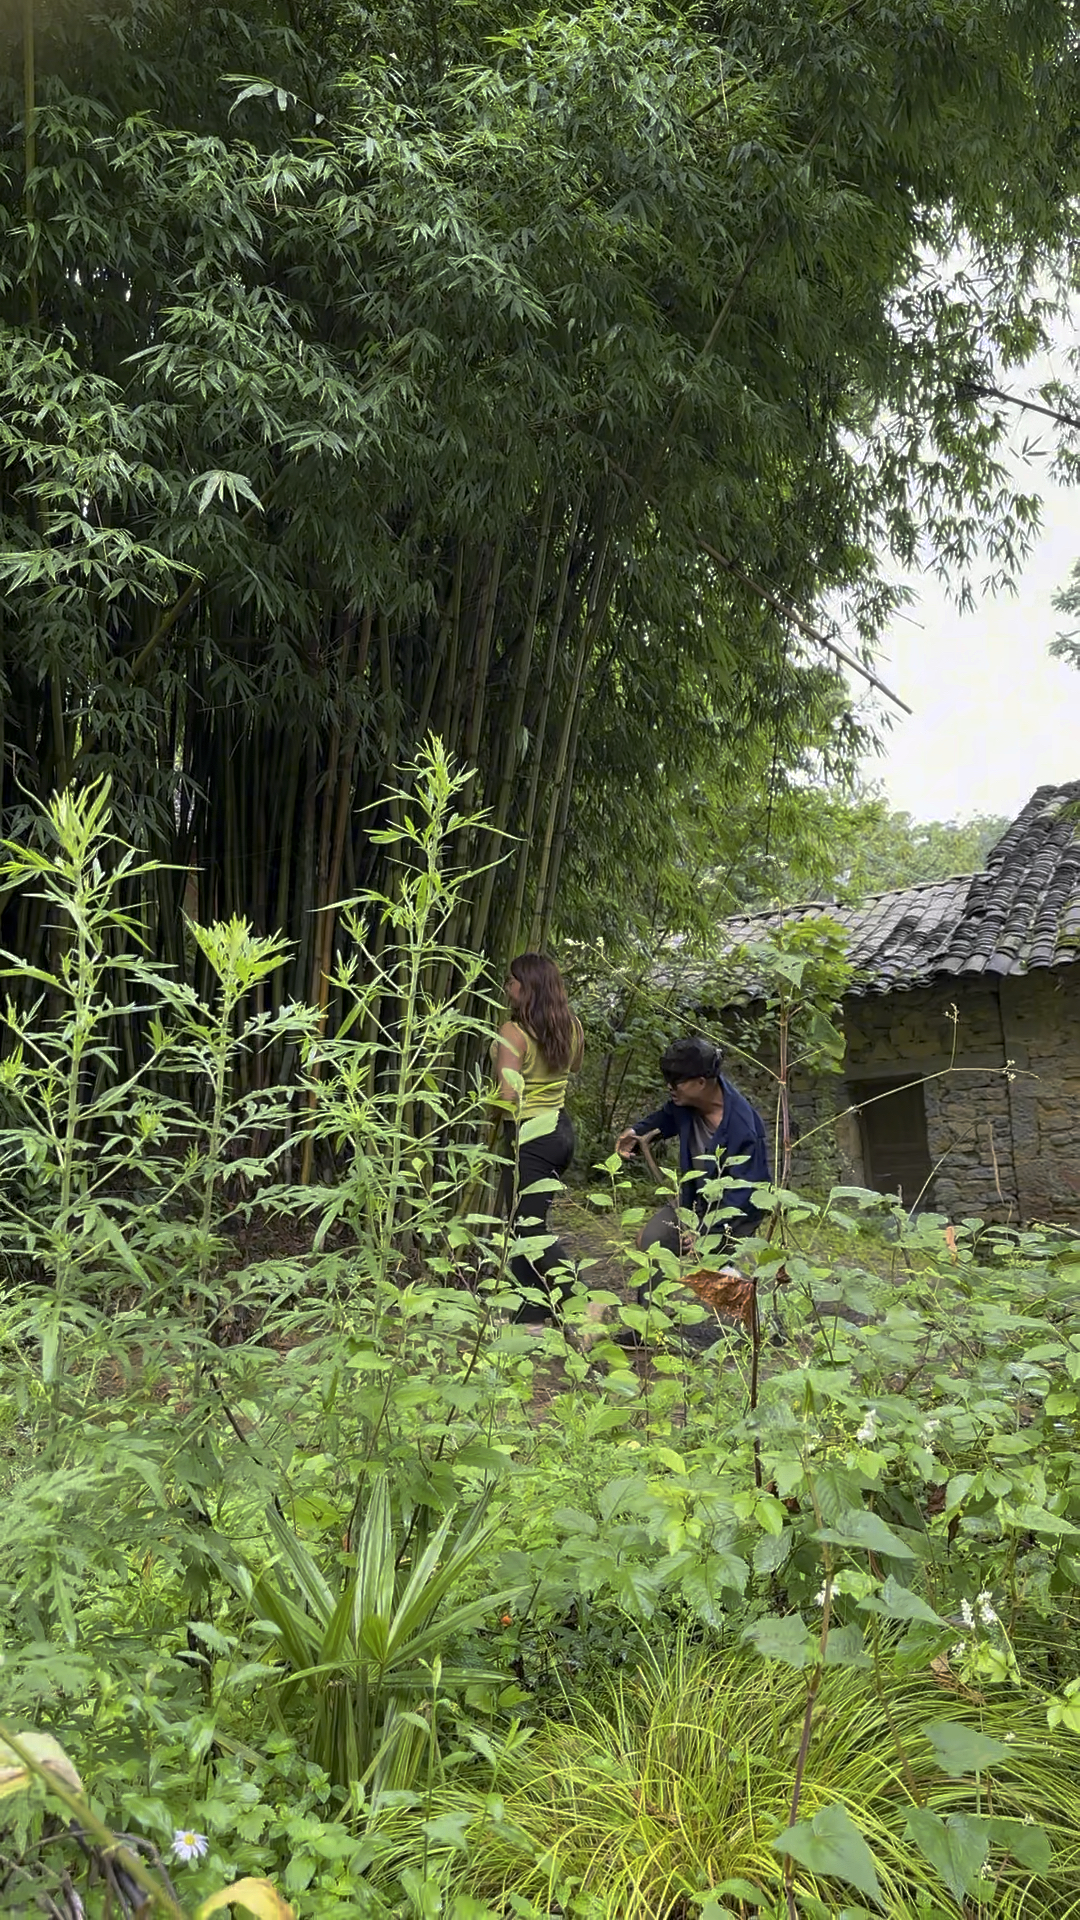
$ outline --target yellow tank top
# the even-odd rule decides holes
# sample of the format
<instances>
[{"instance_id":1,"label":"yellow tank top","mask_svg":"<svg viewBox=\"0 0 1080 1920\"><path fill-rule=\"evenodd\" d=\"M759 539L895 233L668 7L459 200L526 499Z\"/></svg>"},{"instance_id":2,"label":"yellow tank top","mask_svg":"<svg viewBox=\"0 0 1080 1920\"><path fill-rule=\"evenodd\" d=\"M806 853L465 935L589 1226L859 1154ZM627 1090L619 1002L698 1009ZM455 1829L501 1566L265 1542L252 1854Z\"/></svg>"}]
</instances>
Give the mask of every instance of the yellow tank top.
<instances>
[{"instance_id":1,"label":"yellow tank top","mask_svg":"<svg viewBox=\"0 0 1080 1920\"><path fill-rule=\"evenodd\" d=\"M518 1025L515 1029L525 1042L524 1055L519 1069L523 1082L518 1113L520 1118L528 1118L542 1111L561 1108L565 1101L571 1066L556 1070L550 1066L534 1038ZM574 1016L575 1054L581 1045L582 1033L581 1025ZM493 1061L497 1060L499 1042L492 1043L491 1054Z\"/></svg>"}]
</instances>

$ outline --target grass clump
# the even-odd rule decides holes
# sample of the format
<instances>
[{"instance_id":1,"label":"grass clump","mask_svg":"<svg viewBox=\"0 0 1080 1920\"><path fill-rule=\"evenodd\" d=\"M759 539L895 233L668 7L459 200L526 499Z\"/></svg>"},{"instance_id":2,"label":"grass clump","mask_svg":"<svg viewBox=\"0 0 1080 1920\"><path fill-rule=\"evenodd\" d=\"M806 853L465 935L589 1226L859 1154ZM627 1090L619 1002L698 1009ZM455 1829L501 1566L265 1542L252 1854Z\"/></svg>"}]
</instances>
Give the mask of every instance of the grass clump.
<instances>
[{"instance_id":1,"label":"grass clump","mask_svg":"<svg viewBox=\"0 0 1080 1920\"><path fill-rule=\"evenodd\" d=\"M787 1827L807 1689L800 1675L736 1650L716 1652L683 1647L588 1697L568 1698L566 1720L549 1719L501 1761L493 1793L471 1794L460 1786L436 1798L434 1812L457 1819L468 1849L445 1854L445 1882L499 1915L522 1911L590 1916L588 1920L688 1920L704 1911L785 1913L784 1857L773 1844ZM1044 1716L1011 1698L979 1699L946 1690L932 1673L883 1677L880 1695L872 1673L836 1667L824 1675L798 1811L806 1823L827 1808L843 1807L870 1848L886 1920L959 1912L1058 1920L1080 1911L1080 1741L1071 1733L1048 1739ZM983 1775L944 1773L925 1730L943 1721L998 1741L1008 1757ZM799 1866L793 1879L798 1914L865 1913L842 1882ZM912 1817L936 1816L954 1852L954 1899L912 1840ZM960 1890L966 1862L977 1860L979 1888L970 1899ZM1033 1807L1046 1836L1030 1842Z\"/></svg>"}]
</instances>

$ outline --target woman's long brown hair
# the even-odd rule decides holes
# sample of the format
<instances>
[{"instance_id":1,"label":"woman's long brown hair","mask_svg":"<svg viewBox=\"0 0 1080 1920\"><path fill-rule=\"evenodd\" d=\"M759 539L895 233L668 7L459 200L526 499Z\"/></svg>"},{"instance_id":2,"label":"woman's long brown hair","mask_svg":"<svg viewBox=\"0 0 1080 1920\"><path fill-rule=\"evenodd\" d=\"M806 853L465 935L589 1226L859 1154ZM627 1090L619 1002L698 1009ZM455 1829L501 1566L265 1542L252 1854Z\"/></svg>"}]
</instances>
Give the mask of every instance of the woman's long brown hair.
<instances>
[{"instance_id":1,"label":"woman's long brown hair","mask_svg":"<svg viewBox=\"0 0 1080 1920\"><path fill-rule=\"evenodd\" d=\"M582 1028L570 1009L560 969L553 961L539 954L528 952L515 957L510 963L509 971L523 991L514 1016L524 1030L536 1041L549 1065L557 1071L577 1065L582 1045Z\"/></svg>"}]
</instances>

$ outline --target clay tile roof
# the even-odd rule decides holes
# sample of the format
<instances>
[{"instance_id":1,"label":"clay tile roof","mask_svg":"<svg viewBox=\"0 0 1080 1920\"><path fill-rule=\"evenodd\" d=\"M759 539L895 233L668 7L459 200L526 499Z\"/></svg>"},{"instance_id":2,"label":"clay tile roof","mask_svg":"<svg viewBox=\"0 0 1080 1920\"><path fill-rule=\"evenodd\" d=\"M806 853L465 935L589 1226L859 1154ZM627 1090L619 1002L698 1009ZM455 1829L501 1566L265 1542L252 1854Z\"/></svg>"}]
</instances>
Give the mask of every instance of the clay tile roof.
<instances>
[{"instance_id":1,"label":"clay tile roof","mask_svg":"<svg viewBox=\"0 0 1080 1920\"><path fill-rule=\"evenodd\" d=\"M1080 958L1080 781L1039 788L988 857L986 871L872 895L856 907L814 901L776 913L739 916L724 923L724 951L761 938L782 919L788 923L826 915L849 932L848 956L858 970L850 993L883 993L927 984L935 978L1018 975L1039 967L1053 967ZM674 984L700 992L717 974L716 966L690 965L663 970ZM759 997L763 983L745 978L736 997L741 1001Z\"/></svg>"}]
</instances>

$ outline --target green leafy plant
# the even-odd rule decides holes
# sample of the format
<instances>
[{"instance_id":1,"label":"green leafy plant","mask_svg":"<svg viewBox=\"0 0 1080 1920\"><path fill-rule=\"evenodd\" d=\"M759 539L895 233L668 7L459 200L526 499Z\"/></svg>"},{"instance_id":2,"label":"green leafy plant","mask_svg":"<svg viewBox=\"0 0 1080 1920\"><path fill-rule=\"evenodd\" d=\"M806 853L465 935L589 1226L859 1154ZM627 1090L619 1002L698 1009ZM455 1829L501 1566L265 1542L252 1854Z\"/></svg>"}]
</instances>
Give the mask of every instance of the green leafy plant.
<instances>
[{"instance_id":1,"label":"green leafy plant","mask_svg":"<svg viewBox=\"0 0 1080 1920\"><path fill-rule=\"evenodd\" d=\"M255 1575L250 1597L258 1615L275 1629L269 1653L285 1658L289 1678L277 1684L283 1704L311 1726L304 1743L313 1760L341 1787L357 1786L377 1801L381 1793L414 1785L436 1732L435 1703L440 1687L449 1691L501 1678L479 1668L453 1668L442 1663L442 1649L458 1635L497 1613L508 1598L504 1591L446 1604L490 1543L491 1529L484 1524L488 1500L477 1501L453 1535L454 1513L447 1513L425 1542L422 1528L414 1528L404 1543L395 1538L391 1522L391 1495L384 1475L370 1483L364 1512L340 1578L331 1585L308 1549L278 1513L268 1513L269 1532L278 1555L277 1566ZM410 1544L416 1551L408 1565L401 1564Z\"/></svg>"}]
</instances>

